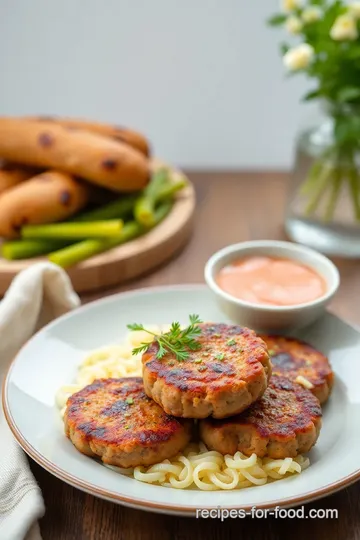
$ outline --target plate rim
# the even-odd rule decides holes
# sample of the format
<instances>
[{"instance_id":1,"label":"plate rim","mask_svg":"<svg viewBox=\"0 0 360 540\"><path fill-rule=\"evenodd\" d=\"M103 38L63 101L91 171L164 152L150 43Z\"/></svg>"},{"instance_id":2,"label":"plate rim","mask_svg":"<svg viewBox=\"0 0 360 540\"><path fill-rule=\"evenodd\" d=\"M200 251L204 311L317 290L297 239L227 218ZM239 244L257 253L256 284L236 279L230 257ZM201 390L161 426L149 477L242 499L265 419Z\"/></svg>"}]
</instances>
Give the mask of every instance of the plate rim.
<instances>
[{"instance_id":1,"label":"plate rim","mask_svg":"<svg viewBox=\"0 0 360 540\"><path fill-rule=\"evenodd\" d=\"M72 486L96 497L129 507L155 512L175 515L194 516L197 509L211 509L218 508L218 505L210 506L188 506L169 503L156 503L137 497L131 497L101 488L90 482L81 480L54 464L46 458L23 436L12 415L8 401L8 385L13 368L25 345L45 329L57 324L62 320L92 308L94 305L106 303L119 297L136 296L146 293L152 294L160 292L187 289L209 289L203 284L186 284L146 287L118 293L90 302L57 318L46 325L27 340L9 364L2 382L2 406L6 421L16 441L21 447L32 459L49 473ZM281 499L277 499L264 503L256 504L257 509L266 510L278 507L282 508L295 506L308 503L335 493L351 485L360 479L360 467L350 474L321 488L306 492L302 495ZM243 504L227 507L222 504L222 508L250 511L254 505ZM360 330L332 313L330 314L357 331Z\"/></svg>"}]
</instances>

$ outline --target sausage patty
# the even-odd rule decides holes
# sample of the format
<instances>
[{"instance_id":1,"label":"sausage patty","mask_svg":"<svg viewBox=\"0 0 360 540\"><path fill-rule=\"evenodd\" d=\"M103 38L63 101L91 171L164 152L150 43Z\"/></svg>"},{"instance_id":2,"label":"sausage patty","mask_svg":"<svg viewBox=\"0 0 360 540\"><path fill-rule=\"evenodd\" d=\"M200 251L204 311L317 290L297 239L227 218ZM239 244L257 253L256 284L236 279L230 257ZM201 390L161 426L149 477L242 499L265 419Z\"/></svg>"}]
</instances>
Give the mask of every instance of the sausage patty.
<instances>
[{"instance_id":1,"label":"sausage patty","mask_svg":"<svg viewBox=\"0 0 360 540\"><path fill-rule=\"evenodd\" d=\"M64 419L65 425L65 432L77 449L84 454L93 457L100 457L104 463L122 467L148 466L174 456L188 444L191 434L191 424L174 418L168 415L153 401L146 396L141 378L132 377L119 379L100 379L73 395L68 400Z\"/></svg>"},{"instance_id":2,"label":"sausage patty","mask_svg":"<svg viewBox=\"0 0 360 540\"><path fill-rule=\"evenodd\" d=\"M287 337L262 335L262 338L267 344L273 367L273 373L286 376L296 381L298 377L302 377L309 381L313 387L310 391L319 399L320 403L324 403L328 398L333 387L334 375L328 360L326 356L308 344L298 339Z\"/></svg>"},{"instance_id":3,"label":"sausage patty","mask_svg":"<svg viewBox=\"0 0 360 540\"><path fill-rule=\"evenodd\" d=\"M254 453L261 458L267 456L275 458L295 457L299 454L308 452L316 442L321 428L321 409L317 398L308 390L284 377L273 375L264 396L240 415L222 421L211 419L200 421L200 436L209 449L232 455L239 451L248 456Z\"/></svg>"},{"instance_id":4,"label":"sausage patty","mask_svg":"<svg viewBox=\"0 0 360 540\"><path fill-rule=\"evenodd\" d=\"M201 323L201 334L198 339L201 347L195 351L189 351L189 357L184 361L179 362L173 353L167 353L161 360L156 357L159 346L155 340L143 356L143 375L145 392L168 413L177 417L192 418L205 418L211 415L216 418L224 418L241 412L262 396L267 386L271 373L271 364L265 343L251 330L234 325Z\"/></svg>"}]
</instances>

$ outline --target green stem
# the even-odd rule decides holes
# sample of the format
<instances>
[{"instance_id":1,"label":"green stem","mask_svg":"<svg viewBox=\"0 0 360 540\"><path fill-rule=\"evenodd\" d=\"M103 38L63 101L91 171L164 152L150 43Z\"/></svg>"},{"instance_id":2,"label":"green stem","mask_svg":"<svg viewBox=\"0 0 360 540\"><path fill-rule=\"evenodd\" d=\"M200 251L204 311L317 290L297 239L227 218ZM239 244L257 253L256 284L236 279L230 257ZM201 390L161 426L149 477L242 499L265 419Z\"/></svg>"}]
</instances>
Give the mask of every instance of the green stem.
<instances>
[{"instance_id":1,"label":"green stem","mask_svg":"<svg viewBox=\"0 0 360 540\"><path fill-rule=\"evenodd\" d=\"M3 243L1 249L1 253L3 257L9 260L18 260L31 258L46 254L69 245L69 241L65 241L50 239L43 240L37 239L30 240L16 240ZM80 214L71 220L71 222L90 222L125 218L131 216L136 198L135 194L120 198L113 202L88 212Z\"/></svg>"},{"instance_id":2,"label":"green stem","mask_svg":"<svg viewBox=\"0 0 360 540\"><path fill-rule=\"evenodd\" d=\"M50 261L64 268L66 268L112 248L136 237L141 232L140 227L136 222L132 221L125 224L121 232L116 239L87 239L59 250L53 252L48 255Z\"/></svg>"},{"instance_id":3,"label":"green stem","mask_svg":"<svg viewBox=\"0 0 360 540\"><path fill-rule=\"evenodd\" d=\"M76 223L66 222L54 224L38 225L29 225L22 227L21 234L23 238L40 239L53 239L57 238L62 239L71 239L94 238L118 237L123 226L122 220L111 220L85 223L87 222Z\"/></svg>"},{"instance_id":4,"label":"green stem","mask_svg":"<svg viewBox=\"0 0 360 540\"><path fill-rule=\"evenodd\" d=\"M64 247L69 244L68 242L55 240L15 240L2 243L1 254L5 259L10 260L28 259L39 256Z\"/></svg>"},{"instance_id":5,"label":"green stem","mask_svg":"<svg viewBox=\"0 0 360 540\"><path fill-rule=\"evenodd\" d=\"M161 187L165 186L171 182L170 170L165 167L162 167L153 173L150 183L145 187L144 192L148 195L155 196L158 191Z\"/></svg>"},{"instance_id":6,"label":"green stem","mask_svg":"<svg viewBox=\"0 0 360 540\"><path fill-rule=\"evenodd\" d=\"M324 165L324 162L319 160L320 161L315 162L311 168L309 174L307 178L300 187L299 193L302 195L306 195L310 194L316 183L320 173Z\"/></svg>"},{"instance_id":7,"label":"green stem","mask_svg":"<svg viewBox=\"0 0 360 540\"><path fill-rule=\"evenodd\" d=\"M101 221L113 219L124 219L128 217L132 214L136 200L139 198L139 195L127 195L120 198L99 208L83 213L71 219L71 221L78 222L84 222ZM152 194L156 197L156 202L159 202L170 197L177 191L183 188L186 184L185 179L172 184L169 183L169 170L162 168L155 172L149 185L143 192Z\"/></svg>"},{"instance_id":8,"label":"green stem","mask_svg":"<svg viewBox=\"0 0 360 540\"><path fill-rule=\"evenodd\" d=\"M133 239L147 231L145 228L135 221L126 222L120 234L117 238L109 239L89 239L72 245L51 253L48 257L51 262L55 263L64 268L72 266L93 256L113 248ZM167 201L156 209L154 226L164 219L169 212L172 206L171 202Z\"/></svg>"},{"instance_id":9,"label":"green stem","mask_svg":"<svg viewBox=\"0 0 360 540\"><path fill-rule=\"evenodd\" d=\"M299 191L301 195L305 195L310 194L317 182L317 180L324 166L327 162L330 157L334 155L335 151L334 147L330 147L328 150L323 152L319 159L315 161L310 170L307 178L301 186Z\"/></svg>"},{"instance_id":10,"label":"green stem","mask_svg":"<svg viewBox=\"0 0 360 540\"><path fill-rule=\"evenodd\" d=\"M344 172L342 168L334 168L332 176L332 184L331 188L330 197L325 210L324 216L324 220L328 222L332 220L333 218L340 191L343 180L343 174Z\"/></svg>"},{"instance_id":11,"label":"green stem","mask_svg":"<svg viewBox=\"0 0 360 540\"><path fill-rule=\"evenodd\" d=\"M141 225L145 227L150 227L154 226L155 218L155 208L159 191L165 186L170 184L168 171L165 169L161 169L153 175L151 180L140 196L135 202L134 213L135 220Z\"/></svg>"},{"instance_id":12,"label":"green stem","mask_svg":"<svg viewBox=\"0 0 360 540\"><path fill-rule=\"evenodd\" d=\"M332 167L330 167L326 164L324 164L317 179L317 182L313 189L312 196L309 201L305 209L305 216L311 216L315 212L326 189L329 179L332 175Z\"/></svg>"},{"instance_id":13,"label":"green stem","mask_svg":"<svg viewBox=\"0 0 360 540\"><path fill-rule=\"evenodd\" d=\"M76 222L85 222L102 221L116 219L124 219L130 216L133 210L134 206L137 196L133 195L125 196L120 198L115 201L96 209L81 214L72 219L71 221Z\"/></svg>"},{"instance_id":14,"label":"green stem","mask_svg":"<svg viewBox=\"0 0 360 540\"><path fill-rule=\"evenodd\" d=\"M45 239L21 239L3 243L1 249L1 253L3 257L9 260L18 260L31 258L50 253L68 246L70 242L65 240ZM130 195L119 199L98 209L77 216L73 221L79 222L84 220L92 221L121 218L131 214L136 199L136 195ZM156 197L156 203L170 201L175 194L187 185L186 179L181 179L173 183L165 183L159 190ZM127 236L125 231L124 237Z\"/></svg>"},{"instance_id":15,"label":"green stem","mask_svg":"<svg viewBox=\"0 0 360 540\"><path fill-rule=\"evenodd\" d=\"M176 182L167 184L160 188L155 198L155 200L156 204L168 200L172 199L175 194L185 188L188 184L188 183L185 179L181 179Z\"/></svg>"},{"instance_id":16,"label":"green stem","mask_svg":"<svg viewBox=\"0 0 360 540\"><path fill-rule=\"evenodd\" d=\"M359 175L355 166L350 168L349 175L350 192L351 192L354 210L355 218L358 221L360 221L360 180Z\"/></svg>"}]
</instances>

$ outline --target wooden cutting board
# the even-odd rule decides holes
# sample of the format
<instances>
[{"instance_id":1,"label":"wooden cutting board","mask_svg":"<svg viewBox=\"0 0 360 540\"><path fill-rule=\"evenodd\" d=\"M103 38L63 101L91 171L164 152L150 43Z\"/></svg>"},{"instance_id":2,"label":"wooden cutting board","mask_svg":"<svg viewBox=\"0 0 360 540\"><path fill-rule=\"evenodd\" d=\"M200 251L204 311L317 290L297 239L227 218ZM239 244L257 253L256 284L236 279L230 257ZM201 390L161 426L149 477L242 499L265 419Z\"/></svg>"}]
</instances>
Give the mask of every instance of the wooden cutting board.
<instances>
[{"instance_id":1,"label":"wooden cutting board","mask_svg":"<svg viewBox=\"0 0 360 540\"><path fill-rule=\"evenodd\" d=\"M157 226L144 235L123 245L89 259L67 270L75 289L78 293L114 286L148 272L173 257L188 240L192 231L195 206L196 201L194 188L190 182L188 186L177 195L174 205L169 215ZM35 262L47 260L42 257L20 261L10 261L0 258L0 295L3 295L18 272L30 266ZM174 181L184 176L181 171L171 169ZM163 164L158 161L153 165L156 167Z\"/></svg>"}]
</instances>

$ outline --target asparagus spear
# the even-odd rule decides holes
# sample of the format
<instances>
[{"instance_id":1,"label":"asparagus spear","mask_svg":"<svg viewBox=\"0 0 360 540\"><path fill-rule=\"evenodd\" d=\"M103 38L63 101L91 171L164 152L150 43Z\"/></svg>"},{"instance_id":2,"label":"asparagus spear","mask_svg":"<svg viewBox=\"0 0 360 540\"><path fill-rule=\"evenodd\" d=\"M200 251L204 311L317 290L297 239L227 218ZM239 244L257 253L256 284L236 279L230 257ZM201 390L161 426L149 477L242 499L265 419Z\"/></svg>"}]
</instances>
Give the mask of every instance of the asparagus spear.
<instances>
[{"instance_id":1,"label":"asparagus spear","mask_svg":"<svg viewBox=\"0 0 360 540\"><path fill-rule=\"evenodd\" d=\"M135 221L128 221L124 226L120 234L117 238L99 239L88 239L64 248L49 254L48 258L52 262L64 268L74 265L93 256L108 250L124 243L146 232L144 227ZM172 206L172 201L166 201L159 206L155 211L154 218L154 226L164 219L169 212Z\"/></svg>"},{"instance_id":2,"label":"asparagus spear","mask_svg":"<svg viewBox=\"0 0 360 540\"><path fill-rule=\"evenodd\" d=\"M5 242L2 246L2 256L8 260L25 259L35 257L58 250L68 245L72 242L59 239L46 239L17 240ZM130 195L121 198L98 209L76 216L72 221L91 221L120 218L125 218L128 212L131 214L136 199L136 195ZM156 199L156 204L171 199L174 195L188 184L185 178L173 183L161 183ZM123 236L126 237L126 230Z\"/></svg>"},{"instance_id":3,"label":"asparagus spear","mask_svg":"<svg viewBox=\"0 0 360 540\"><path fill-rule=\"evenodd\" d=\"M6 259L10 260L25 259L39 256L64 247L69 244L69 242L58 240L51 240L17 240L5 242L1 248L1 255Z\"/></svg>"},{"instance_id":4,"label":"asparagus spear","mask_svg":"<svg viewBox=\"0 0 360 540\"><path fill-rule=\"evenodd\" d=\"M70 241L53 239L33 239L29 240L17 240L4 242L1 248L1 255L8 260L24 259L31 258L46 254L69 245ZM70 221L75 222L81 222L104 221L110 219L119 219L131 216L136 198L136 195L129 195L120 198L113 202L91 211L85 212L77 216Z\"/></svg>"},{"instance_id":5,"label":"asparagus spear","mask_svg":"<svg viewBox=\"0 0 360 540\"><path fill-rule=\"evenodd\" d=\"M70 220L76 222L83 222L102 221L114 219L124 219L128 217L132 214L137 195L129 195L128 196L124 196L108 204L94 210L83 213Z\"/></svg>"},{"instance_id":6,"label":"asparagus spear","mask_svg":"<svg viewBox=\"0 0 360 540\"><path fill-rule=\"evenodd\" d=\"M134 216L137 222L141 225L148 227L154 226L155 218L155 208L159 190L168 182L168 171L165 169L161 169L156 173L154 174L149 184L143 191L139 198L136 200L134 210Z\"/></svg>"},{"instance_id":7,"label":"asparagus spear","mask_svg":"<svg viewBox=\"0 0 360 540\"><path fill-rule=\"evenodd\" d=\"M86 222L76 223L66 222L53 224L39 225L27 225L22 228L21 233L23 238L46 239L52 239L56 238L67 239L97 238L118 237L123 226L122 220L107 220L109 221Z\"/></svg>"},{"instance_id":8,"label":"asparagus spear","mask_svg":"<svg viewBox=\"0 0 360 540\"><path fill-rule=\"evenodd\" d=\"M124 196L102 207L80 214L70 221L79 222L103 221L111 219L124 219L130 216L134 210L135 202L139 200L139 195L127 195L129 196ZM187 184L186 180L182 179L173 183L168 182L168 177L159 172L156 182L159 185L155 187L154 199L155 197L155 204L170 198L177 192L184 188Z\"/></svg>"},{"instance_id":9,"label":"asparagus spear","mask_svg":"<svg viewBox=\"0 0 360 540\"><path fill-rule=\"evenodd\" d=\"M174 195L179 191L183 189L187 185L187 181L184 179L182 179L176 182L163 185L158 191L158 192L155 198L155 202L156 204L173 198Z\"/></svg>"}]
</instances>

